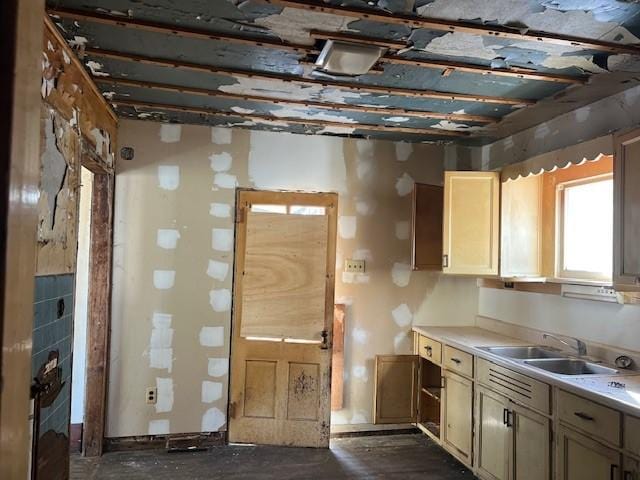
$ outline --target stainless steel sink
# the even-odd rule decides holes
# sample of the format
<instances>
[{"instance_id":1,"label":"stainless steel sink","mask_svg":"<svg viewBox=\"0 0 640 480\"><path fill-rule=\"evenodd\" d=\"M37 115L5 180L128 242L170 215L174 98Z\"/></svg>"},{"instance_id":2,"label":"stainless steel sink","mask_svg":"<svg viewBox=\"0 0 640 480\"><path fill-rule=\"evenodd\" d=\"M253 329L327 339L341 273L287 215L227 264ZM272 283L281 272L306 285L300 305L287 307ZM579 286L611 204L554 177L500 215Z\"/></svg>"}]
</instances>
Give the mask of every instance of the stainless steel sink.
<instances>
[{"instance_id":1,"label":"stainless steel sink","mask_svg":"<svg viewBox=\"0 0 640 480\"><path fill-rule=\"evenodd\" d=\"M562 375L597 375L616 374L620 372L616 369L579 359L569 358L548 358L544 359L532 359L524 360L524 364L550 372Z\"/></svg>"},{"instance_id":2,"label":"stainless steel sink","mask_svg":"<svg viewBox=\"0 0 640 480\"><path fill-rule=\"evenodd\" d=\"M485 347L482 349L496 355L513 359L536 359L559 358L564 358L566 355L557 350L538 346L501 346L497 347Z\"/></svg>"}]
</instances>

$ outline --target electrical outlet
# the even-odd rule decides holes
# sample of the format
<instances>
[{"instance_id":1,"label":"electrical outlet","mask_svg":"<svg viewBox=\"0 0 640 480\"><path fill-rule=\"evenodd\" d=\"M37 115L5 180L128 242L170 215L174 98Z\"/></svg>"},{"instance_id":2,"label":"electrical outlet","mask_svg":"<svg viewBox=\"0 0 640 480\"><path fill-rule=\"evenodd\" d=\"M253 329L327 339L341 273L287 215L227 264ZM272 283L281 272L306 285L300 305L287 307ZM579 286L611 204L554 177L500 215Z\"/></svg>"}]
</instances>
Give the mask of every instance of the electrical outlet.
<instances>
[{"instance_id":1,"label":"electrical outlet","mask_svg":"<svg viewBox=\"0 0 640 480\"><path fill-rule=\"evenodd\" d=\"M154 405L157 403L157 388L155 387L149 387L146 389L146 393L145 395L147 404Z\"/></svg>"},{"instance_id":2,"label":"electrical outlet","mask_svg":"<svg viewBox=\"0 0 640 480\"><path fill-rule=\"evenodd\" d=\"M365 261L361 260L347 259L345 262L345 269L344 267L345 272L356 273L365 273Z\"/></svg>"}]
</instances>

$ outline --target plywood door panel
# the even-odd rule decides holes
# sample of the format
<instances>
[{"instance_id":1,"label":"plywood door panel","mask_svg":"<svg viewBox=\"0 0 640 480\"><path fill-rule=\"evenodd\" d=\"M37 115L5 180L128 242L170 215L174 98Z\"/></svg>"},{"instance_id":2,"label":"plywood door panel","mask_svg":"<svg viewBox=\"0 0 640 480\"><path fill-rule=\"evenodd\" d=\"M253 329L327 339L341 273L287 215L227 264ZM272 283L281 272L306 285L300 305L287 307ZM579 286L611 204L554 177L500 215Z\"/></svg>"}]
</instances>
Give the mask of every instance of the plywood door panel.
<instances>
[{"instance_id":1,"label":"plywood door panel","mask_svg":"<svg viewBox=\"0 0 640 480\"><path fill-rule=\"evenodd\" d=\"M419 357L415 355L376 355L375 374L374 423L381 424L413 423L417 422L417 416Z\"/></svg>"},{"instance_id":2,"label":"plywood door panel","mask_svg":"<svg viewBox=\"0 0 640 480\"><path fill-rule=\"evenodd\" d=\"M245 366L244 388L245 392L243 408L243 414L245 417L266 418L275 418L276 414L276 394L277 388L276 381L277 377L276 373L277 365L277 361L246 360Z\"/></svg>"},{"instance_id":3,"label":"plywood door panel","mask_svg":"<svg viewBox=\"0 0 640 480\"><path fill-rule=\"evenodd\" d=\"M494 480L509 480L509 462L511 447L511 432L505 420L505 416L508 409L508 399L481 387L476 392L476 444L475 461L476 467L483 478Z\"/></svg>"},{"instance_id":4,"label":"plywood door panel","mask_svg":"<svg viewBox=\"0 0 640 480\"><path fill-rule=\"evenodd\" d=\"M621 455L616 451L594 441L589 438L560 425L558 432L557 450L556 454L557 462L558 480L621 480Z\"/></svg>"},{"instance_id":5,"label":"plywood door panel","mask_svg":"<svg viewBox=\"0 0 640 480\"><path fill-rule=\"evenodd\" d=\"M443 211L443 199L444 189L440 186L415 183L413 193L412 226L412 266L414 270L442 270L442 233Z\"/></svg>"},{"instance_id":6,"label":"plywood door panel","mask_svg":"<svg viewBox=\"0 0 640 480\"><path fill-rule=\"evenodd\" d=\"M513 437L512 450L512 472L514 480L549 480L551 476L551 454L550 449L551 439L549 419L520 406L512 405L512 433Z\"/></svg>"},{"instance_id":7,"label":"plywood door panel","mask_svg":"<svg viewBox=\"0 0 640 480\"><path fill-rule=\"evenodd\" d=\"M473 400L473 382L449 371L445 371L444 376L445 381L443 415L444 420L443 437L443 443L446 449L456 456L467 465L472 465L472 444L473 418L472 414Z\"/></svg>"},{"instance_id":8,"label":"plywood door panel","mask_svg":"<svg viewBox=\"0 0 640 480\"><path fill-rule=\"evenodd\" d=\"M640 128L629 133L617 137L614 167L614 284L618 290L627 291L640 291Z\"/></svg>"},{"instance_id":9,"label":"plywood door panel","mask_svg":"<svg viewBox=\"0 0 640 480\"><path fill-rule=\"evenodd\" d=\"M498 275L499 258L499 172L455 172L445 172L443 234L443 272L451 274L486 275Z\"/></svg>"}]
</instances>

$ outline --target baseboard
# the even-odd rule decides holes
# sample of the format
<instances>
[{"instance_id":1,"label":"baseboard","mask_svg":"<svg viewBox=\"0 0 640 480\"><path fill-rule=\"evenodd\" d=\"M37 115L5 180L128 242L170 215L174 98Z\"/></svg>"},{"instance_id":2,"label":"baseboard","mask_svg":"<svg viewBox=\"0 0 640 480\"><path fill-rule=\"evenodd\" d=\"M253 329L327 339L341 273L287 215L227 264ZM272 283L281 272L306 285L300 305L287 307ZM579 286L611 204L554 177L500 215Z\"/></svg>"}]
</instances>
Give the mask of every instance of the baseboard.
<instances>
[{"instance_id":1,"label":"baseboard","mask_svg":"<svg viewBox=\"0 0 640 480\"><path fill-rule=\"evenodd\" d=\"M419 433L419 429L411 424L395 424L385 425L363 424L358 424L354 425L333 425L331 428L331 438L340 438L366 436L374 436L397 435Z\"/></svg>"},{"instance_id":2,"label":"baseboard","mask_svg":"<svg viewBox=\"0 0 640 480\"><path fill-rule=\"evenodd\" d=\"M200 450L215 446L221 446L227 444L227 432L222 432L200 433L193 433L162 435L150 435L125 437L105 438L104 443L104 451L109 452L142 450L156 450L179 451Z\"/></svg>"},{"instance_id":3,"label":"baseboard","mask_svg":"<svg viewBox=\"0 0 640 480\"><path fill-rule=\"evenodd\" d=\"M70 445L70 453L81 453L82 447L83 423L78 423L76 424L70 424L70 432L69 430L70 435L69 439Z\"/></svg>"}]
</instances>

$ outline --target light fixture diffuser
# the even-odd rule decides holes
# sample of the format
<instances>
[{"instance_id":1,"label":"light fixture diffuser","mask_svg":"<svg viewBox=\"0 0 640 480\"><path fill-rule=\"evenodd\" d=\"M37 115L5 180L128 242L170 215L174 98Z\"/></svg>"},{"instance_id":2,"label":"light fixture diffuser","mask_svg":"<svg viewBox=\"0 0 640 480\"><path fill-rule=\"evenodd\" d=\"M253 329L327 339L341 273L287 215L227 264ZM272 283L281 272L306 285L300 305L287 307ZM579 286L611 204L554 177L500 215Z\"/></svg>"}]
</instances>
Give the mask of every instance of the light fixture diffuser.
<instances>
[{"instance_id":1,"label":"light fixture diffuser","mask_svg":"<svg viewBox=\"0 0 640 480\"><path fill-rule=\"evenodd\" d=\"M322 71L333 74L354 76L368 73L382 55L386 52L386 48L382 47L331 40L327 40L316 62L316 66Z\"/></svg>"}]
</instances>

